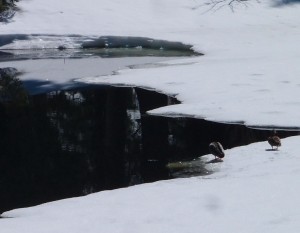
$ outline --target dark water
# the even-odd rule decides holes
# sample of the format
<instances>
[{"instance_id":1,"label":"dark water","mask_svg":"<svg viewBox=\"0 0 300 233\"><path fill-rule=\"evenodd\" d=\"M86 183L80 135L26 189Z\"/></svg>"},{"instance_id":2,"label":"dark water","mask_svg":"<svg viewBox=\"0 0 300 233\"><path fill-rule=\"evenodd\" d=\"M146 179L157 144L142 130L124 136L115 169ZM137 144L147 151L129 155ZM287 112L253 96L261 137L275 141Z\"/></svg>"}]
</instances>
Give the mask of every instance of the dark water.
<instances>
[{"instance_id":1,"label":"dark water","mask_svg":"<svg viewBox=\"0 0 300 233\"><path fill-rule=\"evenodd\" d=\"M97 191L111 189L176 177L180 176L177 171L173 173L166 167L169 162L190 160L209 153L207 145L214 140L221 141L226 148L247 144L256 141L264 140L269 135L269 131L259 131L236 125L219 124L196 119L155 117L144 114L147 110L170 104L176 104L175 100L162 94L133 88L120 88L97 86L93 86L67 91L56 91L27 97L20 86L14 89L14 97L9 96L5 101L2 97L0 108L0 197L1 203L0 212L15 208L33 205L63 198L83 195ZM282 137L291 133L279 132ZM199 175L200 168L194 173Z\"/></svg>"},{"instance_id":2,"label":"dark water","mask_svg":"<svg viewBox=\"0 0 300 233\"><path fill-rule=\"evenodd\" d=\"M69 58L77 58L100 57L105 58L128 57L143 57L147 56L162 57L169 57L198 56L203 54L195 51L192 49L192 45L187 45L180 42L175 42L142 37L130 37L110 36L92 37L77 35L62 35L40 34L9 34L7 35L0 35L0 61L6 61L32 59Z\"/></svg>"}]
</instances>

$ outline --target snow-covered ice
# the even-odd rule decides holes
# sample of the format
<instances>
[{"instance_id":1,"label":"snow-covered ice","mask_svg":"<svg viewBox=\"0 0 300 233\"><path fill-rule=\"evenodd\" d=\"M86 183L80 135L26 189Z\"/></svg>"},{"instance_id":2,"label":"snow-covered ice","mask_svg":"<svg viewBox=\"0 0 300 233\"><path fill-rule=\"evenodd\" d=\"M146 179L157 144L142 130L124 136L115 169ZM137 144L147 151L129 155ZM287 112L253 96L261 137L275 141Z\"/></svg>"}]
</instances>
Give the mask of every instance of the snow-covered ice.
<instances>
[{"instance_id":1,"label":"snow-covered ice","mask_svg":"<svg viewBox=\"0 0 300 233\"><path fill-rule=\"evenodd\" d=\"M83 77L90 76L102 75L107 77L119 69L124 69L131 65L139 65L166 60L168 58L160 57L141 57L137 58L133 57L125 58L111 58L89 57L82 59L44 59L32 60L32 59L17 61L12 61L0 62L0 68L11 67L16 68L21 75L17 77L24 81L24 86L30 94L35 94L60 89L73 88L83 84L78 82L74 82L74 79L78 79Z\"/></svg>"},{"instance_id":2,"label":"snow-covered ice","mask_svg":"<svg viewBox=\"0 0 300 233\"><path fill-rule=\"evenodd\" d=\"M83 82L114 83L124 83L132 85L139 85L175 95L183 104L152 111L152 113L164 115L173 114L182 114L217 121L237 122L249 125L288 127L300 127L299 95L300 85L298 79L300 72L299 62L300 50L298 43L300 39L300 21L299 14L300 4L278 4L279 0L254 1L250 0L242 3L234 3L233 10L228 6L211 8L210 1L196 0L179 1L169 0L158 1L154 0L142 1L133 0L123 1L96 0L76 1L67 0L63 2L58 1L44 2L40 0L24 1L17 3L22 10L16 14L12 23L1 25L1 34L36 34L102 36L108 35L123 36L140 36L181 42L191 44L196 51L203 52L205 56L194 58L191 63L187 65L187 60L182 60L183 66L170 66L162 68L120 72L119 76L103 77L92 76L82 79Z\"/></svg>"}]
</instances>

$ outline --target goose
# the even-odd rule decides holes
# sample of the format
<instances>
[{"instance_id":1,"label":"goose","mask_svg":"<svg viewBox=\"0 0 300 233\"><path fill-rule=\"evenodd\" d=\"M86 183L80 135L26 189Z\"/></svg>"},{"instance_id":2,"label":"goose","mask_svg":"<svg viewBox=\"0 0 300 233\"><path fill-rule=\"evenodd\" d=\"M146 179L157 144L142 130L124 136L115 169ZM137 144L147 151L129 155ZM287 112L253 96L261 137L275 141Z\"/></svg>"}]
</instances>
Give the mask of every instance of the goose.
<instances>
[{"instance_id":1,"label":"goose","mask_svg":"<svg viewBox=\"0 0 300 233\"><path fill-rule=\"evenodd\" d=\"M215 157L216 160L218 156L219 159L220 158L224 158L225 156L224 150L222 145L220 144L222 143L217 142L213 142L209 144L209 149L212 155L213 154Z\"/></svg>"}]
</instances>

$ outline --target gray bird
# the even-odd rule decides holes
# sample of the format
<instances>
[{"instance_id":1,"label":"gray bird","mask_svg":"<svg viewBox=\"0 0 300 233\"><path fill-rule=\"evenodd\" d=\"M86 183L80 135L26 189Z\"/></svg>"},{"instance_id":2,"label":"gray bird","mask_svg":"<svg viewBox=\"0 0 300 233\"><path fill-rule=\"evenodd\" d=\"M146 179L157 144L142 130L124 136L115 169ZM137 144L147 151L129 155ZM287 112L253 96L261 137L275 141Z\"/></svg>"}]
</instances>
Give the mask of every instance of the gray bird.
<instances>
[{"instance_id":1,"label":"gray bird","mask_svg":"<svg viewBox=\"0 0 300 233\"><path fill-rule=\"evenodd\" d=\"M214 155L216 160L218 156L218 158L223 158L225 157L225 153L222 145L220 144L222 143L217 142L213 142L209 144L209 147L210 153Z\"/></svg>"}]
</instances>

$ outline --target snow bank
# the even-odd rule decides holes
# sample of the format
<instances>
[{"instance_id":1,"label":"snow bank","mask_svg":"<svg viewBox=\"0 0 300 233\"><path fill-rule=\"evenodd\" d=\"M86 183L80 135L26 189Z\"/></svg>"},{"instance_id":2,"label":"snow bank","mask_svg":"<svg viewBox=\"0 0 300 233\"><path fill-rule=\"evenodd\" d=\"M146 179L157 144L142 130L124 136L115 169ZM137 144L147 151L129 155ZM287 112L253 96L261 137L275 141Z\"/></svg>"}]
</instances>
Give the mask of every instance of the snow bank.
<instances>
[{"instance_id":1,"label":"snow bank","mask_svg":"<svg viewBox=\"0 0 300 233\"><path fill-rule=\"evenodd\" d=\"M155 182L112 191L106 191L82 197L63 200L29 208L14 210L3 214L4 217L12 217L0 219L1 228L0 232L15 233L24 231L34 233L94 232L118 232L122 233L159 232L212 232L216 233L231 232L241 232L245 233L262 232L282 233L286 231L296 233L300 226L299 217L299 202L296 201L300 191L298 179L300 172L300 163L298 146L300 137L293 137L283 140L283 145L279 151L269 151L270 147L267 142L257 143L226 151L226 156L223 163L213 163L207 164L207 169L216 172L208 176ZM211 154L203 157L206 162L214 158Z\"/></svg>"}]
</instances>

